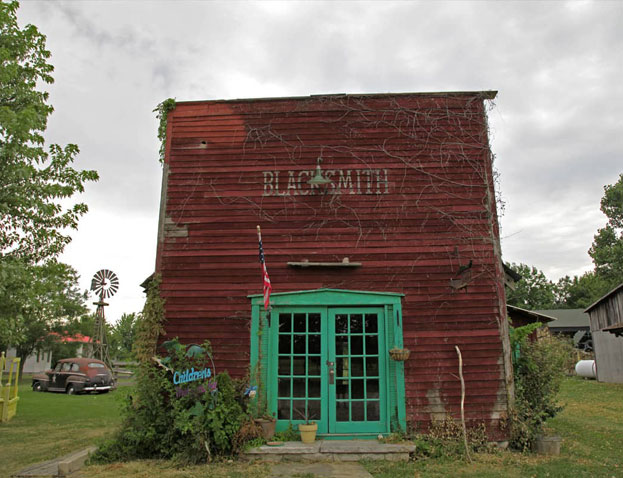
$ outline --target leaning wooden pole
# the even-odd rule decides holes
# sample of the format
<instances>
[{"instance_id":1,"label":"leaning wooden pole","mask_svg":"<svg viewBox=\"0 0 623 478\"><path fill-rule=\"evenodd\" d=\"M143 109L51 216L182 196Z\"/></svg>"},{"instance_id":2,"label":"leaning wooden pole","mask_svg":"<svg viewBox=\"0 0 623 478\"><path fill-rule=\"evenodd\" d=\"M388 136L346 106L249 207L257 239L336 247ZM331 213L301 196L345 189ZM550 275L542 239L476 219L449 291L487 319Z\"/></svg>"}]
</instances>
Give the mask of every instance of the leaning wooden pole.
<instances>
[{"instance_id":1,"label":"leaning wooden pole","mask_svg":"<svg viewBox=\"0 0 623 478\"><path fill-rule=\"evenodd\" d=\"M459 362L459 376L461 384L461 404L460 408L461 414L461 420L463 435L465 449L467 460L471 462L467 437L464 409L465 393L465 384L463 374L463 365L462 356L459 347L455 345L455 348L458 356Z\"/></svg>"}]
</instances>

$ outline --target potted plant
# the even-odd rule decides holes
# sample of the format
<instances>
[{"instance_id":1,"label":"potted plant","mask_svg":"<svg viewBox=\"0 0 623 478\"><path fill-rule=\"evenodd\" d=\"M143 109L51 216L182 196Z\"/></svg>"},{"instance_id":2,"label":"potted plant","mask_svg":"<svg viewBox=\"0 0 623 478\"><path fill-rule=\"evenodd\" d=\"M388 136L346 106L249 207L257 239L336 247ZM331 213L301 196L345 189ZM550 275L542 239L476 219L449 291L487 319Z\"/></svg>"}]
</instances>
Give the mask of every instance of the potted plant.
<instances>
[{"instance_id":1,"label":"potted plant","mask_svg":"<svg viewBox=\"0 0 623 478\"><path fill-rule=\"evenodd\" d=\"M294 409L298 414L302 416L306 423L300 423L298 426L302 442L307 444L314 443L317 434L318 424L314 421L310 421L310 416L306 407L304 413L298 410L299 409Z\"/></svg>"},{"instance_id":2,"label":"potted plant","mask_svg":"<svg viewBox=\"0 0 623 478\"><path fill-rule=\"evenodd\" d=\"M264 416L254 419L254 422L261 427L262 431L262 437L266 440L270 440L274 436L276 427L276 419L272 416L268 415L264 415Z\"/></svg>"},{"instance_id":3,"label":"potted plant","mask_svg":"<svg viewBox=\"0 0 623 478\"><path fill-rule=\"evenodd\" d=\"M263 438L268 441L272 439L275 433L276 425L276 417L268 411L268 406L262 380L259 371L259 365L257 365L253 372L255 385L249 385L243 394L251 400L247 409L255 424L261 428Z\"/></svg>"}]
</instances>

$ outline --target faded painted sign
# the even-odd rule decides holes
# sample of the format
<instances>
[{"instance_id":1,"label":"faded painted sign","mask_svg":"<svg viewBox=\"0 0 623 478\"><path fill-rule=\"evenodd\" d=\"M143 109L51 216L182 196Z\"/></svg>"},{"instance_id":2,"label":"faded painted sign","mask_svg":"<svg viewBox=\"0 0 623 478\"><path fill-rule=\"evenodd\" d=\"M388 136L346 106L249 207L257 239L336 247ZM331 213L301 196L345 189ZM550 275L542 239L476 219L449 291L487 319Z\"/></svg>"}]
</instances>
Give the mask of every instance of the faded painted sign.
<instances>
[{"instance_id":1,"label":"faded painted sign","mask_svg":"<svg viewBox=\"0 0 623 478\"><path fill-rule=\"evenodd\" d=\"M390 186L387 169L369 169L361 170L339 169L330 169L323 172L325 177L331 181L327 186L321 186L309 184L310 179L315 175L315 170L263 171L263 196L288 196L326 194L389 194Z\"/></svg>"}]
</instances>

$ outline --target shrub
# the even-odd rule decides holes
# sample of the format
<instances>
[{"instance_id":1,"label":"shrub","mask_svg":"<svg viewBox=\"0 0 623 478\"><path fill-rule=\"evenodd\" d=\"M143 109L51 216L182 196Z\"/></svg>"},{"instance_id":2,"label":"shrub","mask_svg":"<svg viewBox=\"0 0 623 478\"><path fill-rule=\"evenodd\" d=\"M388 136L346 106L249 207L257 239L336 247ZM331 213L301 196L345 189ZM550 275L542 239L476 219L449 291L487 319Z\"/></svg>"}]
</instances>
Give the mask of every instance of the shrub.
<instances>
[{"instance_id":1,"label":"shrub","mask_svg":"<svg viewBox=\"0 0 623 478\"><path fill-rule=\"evenodd\" d=\"M434 421L429 429L427 434L416 434L413 440L416 446L416 455L421 457L440 458L444 457L449 458L455 458L465 455L465 445L461 423L451 417L448 417L444 420ZM470 452L478 452L486 450L489 446L486 428L484 422L467 428L467 441Z\"/></svg>"},{"instance_id":2,"label":"shrub","mask_svg":"<svg viewBox=\"0 0 623 478\"><path fill-rule=\"evenodd\" d=\"M567 341L547 334L532 342L526 338L534 328L534 324L513 329L511 336L511 344L514 350L519 351L514 356L515 407L510 416L511 434L510 445L514 448L524 451L532 448L537 436L542 432L545 421L556 415L562 408L557 401L558 392L572 353L572 347Z\"/></svg>"},{"instance_id":3,"label":"shrub","mask_svg":"<svg viewBox=\"0 0 623 478\"><path fill-rule=\"evenodd\" d=\"M137 354L140 358L135 389L124 404L124 418L121 428L112 439L102 443L92 459L97 462L108 462L152 458L171 458L181 463L188 464L209 461L213 456L233 454L243 443L238 436L241 426L247 417L243 410L236 383L225 373L220 373L216 377L205 374L202 379L181 383L175 372L181 373L187 370L213 370L209 343L185 346L174 340L161 344L167 353L165 357L159 358L153 355L158 334L153 333L161 324L163 302L151 287L138 331Z\"/></svg>"},{"instance_id":4,"label":"shrub","mask_svg":"<svg viewBox=\"0 0 623 478\"><path fill-rule=\"evenodd\" d=\"M235 384L227 373L221 373L205 382L198 381L174 385L172 370L181 371L193 368L197 370L204 369L197 356L189 356L187 352L202 350L206 347L191 346L187 348L174 341L170 360L160 359L161 364L172 366L168 369L150 365L149 372L145 366L138 378L135 394L130 396L125 406L123 424L114 439L103 444L94 456L95 461L106 462L148 458L171 458L181 463L188 464L210 461L214 456L233 454L242 443L235 439L246 416L237 399Z\"/></svg>"},{"instance_id":5,"label":"shrub","mask_svg":"<svg viewBox=\"0 0 623 478\"><path fill-rule=\"evenodd\" d=\"M294 430L292 423L290 423L287 429L282 431L275 434L272 440L275 441L280 441L284 442L291 441L300 441L300 435L298 431Z\"/></svg>"}]
</instances>

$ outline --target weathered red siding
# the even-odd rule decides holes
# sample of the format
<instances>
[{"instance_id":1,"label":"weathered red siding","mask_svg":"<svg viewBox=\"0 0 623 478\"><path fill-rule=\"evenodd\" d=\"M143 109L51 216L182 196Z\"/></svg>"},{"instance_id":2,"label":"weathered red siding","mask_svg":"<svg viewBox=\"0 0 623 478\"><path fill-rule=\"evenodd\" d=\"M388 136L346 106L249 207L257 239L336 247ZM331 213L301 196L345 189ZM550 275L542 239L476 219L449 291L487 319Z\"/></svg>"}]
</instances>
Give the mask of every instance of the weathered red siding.
<instances>
[{"instance_id":1,"label":"weathered red siding","mask_svg":"<svg viewBox=\"0 0 623 478\"><path fill-rule=\"evenodd\" d=\"M491 162L484 100L492 93L458 93L454 94L345 95L259 100L213 101L181 103L169 114L163 199L157 269L162 275L162 293L166 300L166 333L188 342L212 341L217 367L240 377L248 368L250 305L247 295L262 292L255 225L261 224L268 270L275 292L328 288L403 292L404 343L413 352L405 367L408 421L423 426L434 416L459 412L460 392L455 344L462 350L467 387L466 418L495 425L508 404L500 325L505 313ZM306 186L321 155L323 172L343 170L340 194L331 188L325 195ZM345 257L363 264L358 268L292 268L288 261L339 262ZM459 275L459 268L472 262L471 270ZM333 172L334 183L340 183L339 172Z\"/></svg>"}]
</instances>

